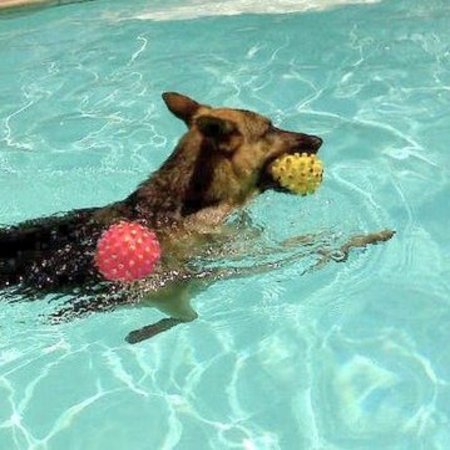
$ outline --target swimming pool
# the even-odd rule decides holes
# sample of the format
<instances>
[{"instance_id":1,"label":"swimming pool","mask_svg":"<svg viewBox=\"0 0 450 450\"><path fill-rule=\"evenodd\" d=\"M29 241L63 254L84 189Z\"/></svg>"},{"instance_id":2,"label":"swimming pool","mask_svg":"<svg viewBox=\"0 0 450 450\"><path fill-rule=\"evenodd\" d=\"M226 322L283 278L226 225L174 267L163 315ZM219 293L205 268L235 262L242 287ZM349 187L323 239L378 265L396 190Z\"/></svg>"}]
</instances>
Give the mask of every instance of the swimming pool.
<instances>
[{"instance_id":1,"label":"swimming pool","mask_svg":"<svg viewBox=\"0 0 450 450\"><path fill-rule=\"evenodd\" d=\"M249 207L253 219L279 238L321 229L348 235L391 227L398 233L390 243L352 254L346 264L333 264L302 276L304 261L261 276L218 283L195 299L200 320L133 347L122 341L127 332L160 317L156 310L128 309L52 327L37 317L51 309L46 303L0 304L0 449L8 449L296 449L447 449L450 444L450 357L445 348L450 340L449 158L446 143L450 121L450 40L448 32L450 9L446 1L401 0L346 2L247 2L210 3L190 0L183 1L89 2L0 18L0 223L6 224L63 210L106 203L125 196L165 159L184 128L167 113L160 99L161 91L178 90L205 102L255 110L273 118L280 126L323 136L325 143L321 151L327 174L323 185L314 196L300 199L269 192Z\"/></svg>"}]
</instances>

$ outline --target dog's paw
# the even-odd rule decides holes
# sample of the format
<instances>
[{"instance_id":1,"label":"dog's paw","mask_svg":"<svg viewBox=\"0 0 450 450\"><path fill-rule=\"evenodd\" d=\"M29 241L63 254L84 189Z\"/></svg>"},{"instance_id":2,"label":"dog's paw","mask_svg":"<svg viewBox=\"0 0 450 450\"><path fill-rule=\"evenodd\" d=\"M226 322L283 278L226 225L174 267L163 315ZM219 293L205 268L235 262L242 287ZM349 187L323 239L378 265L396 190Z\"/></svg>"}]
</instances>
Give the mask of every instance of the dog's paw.
<instances>
[{"instance_id":1,"label":"dog's paw","mask_svg":"<svg viewBox=\"0 0 450 450\"><path fill-rule=\"evenodd\" d=\"M151 338L181 323L185 323L185 321L177 319L171 318L164 318L156 323L143 327L137 330L132 331L126 336L125 341L131 344L135 344L140 342Z\"/></svg>"}]
</instances>

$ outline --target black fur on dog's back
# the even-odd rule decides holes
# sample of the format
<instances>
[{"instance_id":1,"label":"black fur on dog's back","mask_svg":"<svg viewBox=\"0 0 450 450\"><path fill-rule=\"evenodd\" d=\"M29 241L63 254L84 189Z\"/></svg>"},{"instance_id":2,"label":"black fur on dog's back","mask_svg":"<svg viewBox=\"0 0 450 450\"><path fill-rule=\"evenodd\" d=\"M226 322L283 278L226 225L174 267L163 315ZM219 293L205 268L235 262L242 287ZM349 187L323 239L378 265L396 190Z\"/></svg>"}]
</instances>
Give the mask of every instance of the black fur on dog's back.
<instances>
[{"instance_id":1,"label":"black fur on dog's back","mask_svg":"<svg viewBox=\"0 0 450 450\"><path fill-rule=\"evenodd\" d=\"M32 285L38 290L47 291L58 286L85 283L90 279L94 280L98 278L93 270L87 270L92 264L91 258L94 243L101 231L98 225L90 220L95 209L82 209L60 216L54 216L27 221L15 226L0 229L0 287L6 287L22 283L26 285Z\"/></svg>"}]
</instances>

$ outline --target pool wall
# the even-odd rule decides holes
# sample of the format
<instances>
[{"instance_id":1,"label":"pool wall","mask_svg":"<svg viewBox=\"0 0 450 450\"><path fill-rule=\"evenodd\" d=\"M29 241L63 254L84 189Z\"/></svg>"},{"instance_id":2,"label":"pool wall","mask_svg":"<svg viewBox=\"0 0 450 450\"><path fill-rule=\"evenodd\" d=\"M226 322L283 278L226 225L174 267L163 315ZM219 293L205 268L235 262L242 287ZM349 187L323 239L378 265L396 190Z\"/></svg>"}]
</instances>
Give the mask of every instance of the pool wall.
<instances>
[{"instance_id":1,"label":"pool wall","mask_svg":"<svg viewBox=\"0 0 450 450\"><path fill-rule=\"evenodd\" d=\"M90 0L0 0L0 11L6 11L25 8L32 8L48 6L59 6L71 3L79 3L85 1L92 1Z\"/></svg>"}]
</instances>

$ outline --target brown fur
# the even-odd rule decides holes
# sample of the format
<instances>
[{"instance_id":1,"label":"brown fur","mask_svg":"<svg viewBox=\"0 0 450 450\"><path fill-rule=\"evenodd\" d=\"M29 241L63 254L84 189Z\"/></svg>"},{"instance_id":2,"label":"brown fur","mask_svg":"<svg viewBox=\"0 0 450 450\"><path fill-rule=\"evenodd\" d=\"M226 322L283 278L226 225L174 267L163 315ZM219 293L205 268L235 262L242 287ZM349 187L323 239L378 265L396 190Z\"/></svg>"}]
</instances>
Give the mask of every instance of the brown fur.
<instances>
[{"instance_id":1,"label":"brown fur","mask_svg":"<svg viewBox=\"0 0 450 450\"><path fill-rule=\"evenodd\" d=\"M13 288L13 292L31 299L41 297L49 292L72 293L69 303L55 314L55 318L69 318L92 311L110 309L118 305L140 302L156 306L171 317L131 333L127 338L129 342L138 342L180 323L193 320L197 315L190 305L193 290L204 287L214 279L243 274L243 272L193 270L191 262L203 254L222 251L227 239L252 228L232 227L226 219L256 195L269 188L277 188L269 174L271 161L284 154L298 152L316 153L322 142L319 137L277 129L267 118L250 111L225 108L213 108L176 93L165 93L163 98L170 111L187 125L188 129L167 161L146 181L126 199L105 207L73 211L58 217L38 219L0 230L0 245L4 251L0 257L0 286ZM162 245L163 257L154 274L144 280L128 285L104 282L93 264L96 242L106 228L119 220L139 221L155 231ZM354 247L360 247L386 240L392 236L392 232L384 231L349 241L341 250L346 254ZM263 264L252 271L267 270L272 266ZM332 258L324 254L322 261Z\"/></svg>"}]
</instances>

